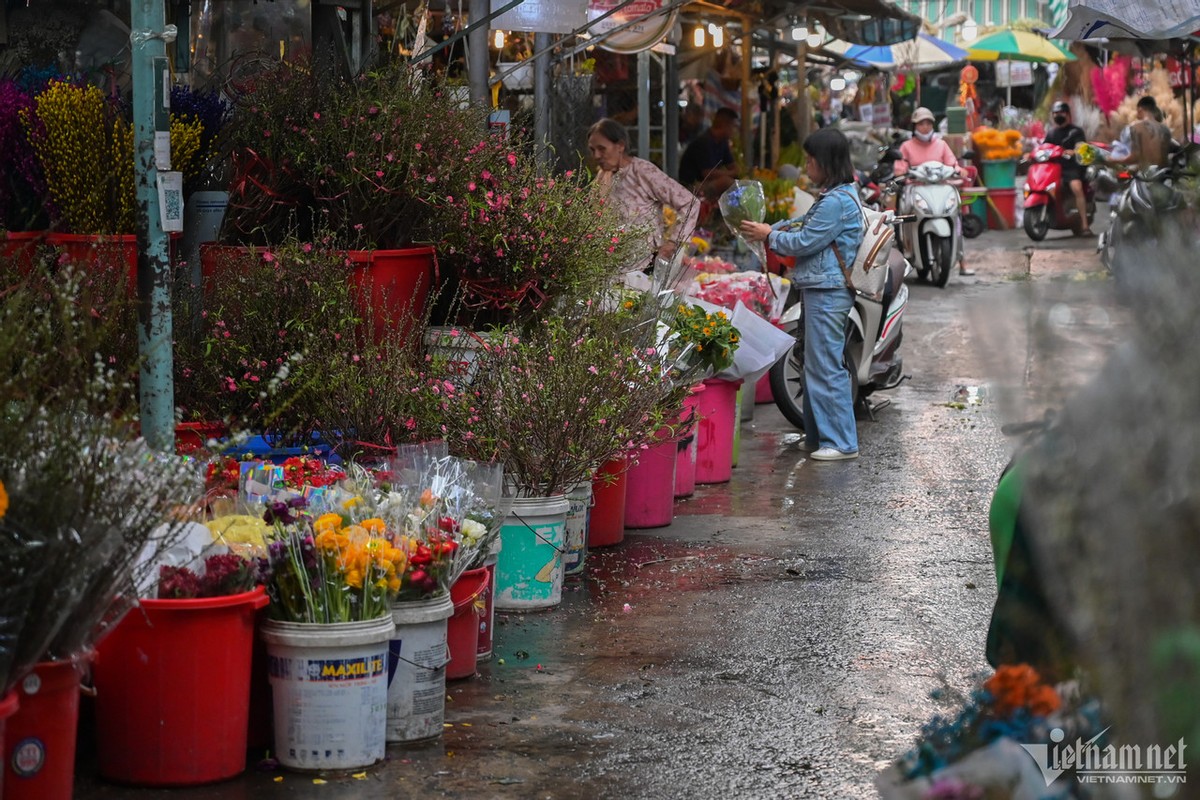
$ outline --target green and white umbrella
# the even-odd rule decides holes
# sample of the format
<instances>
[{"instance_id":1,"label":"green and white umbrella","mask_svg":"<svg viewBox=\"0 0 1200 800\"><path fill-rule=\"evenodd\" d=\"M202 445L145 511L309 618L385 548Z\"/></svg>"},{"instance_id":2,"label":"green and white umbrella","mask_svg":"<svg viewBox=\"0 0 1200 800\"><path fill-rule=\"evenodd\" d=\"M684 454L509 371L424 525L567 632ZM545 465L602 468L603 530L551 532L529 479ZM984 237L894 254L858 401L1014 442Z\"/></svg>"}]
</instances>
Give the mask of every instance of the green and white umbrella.
<instances>
[{"instance_id":1,"label":"green and white umbrella","mask_svg":"<svg viewBox=\"0 0 1200 800\"><path fill-rule=\"evenodd\" d=\"M996 32L975 41L968 49L968 59L972 61L1007 61L1050 62L1061 63L1075 60L1075 56L1051 41L1035 33L1008 29Z\"/></svg>"}]
</instances>

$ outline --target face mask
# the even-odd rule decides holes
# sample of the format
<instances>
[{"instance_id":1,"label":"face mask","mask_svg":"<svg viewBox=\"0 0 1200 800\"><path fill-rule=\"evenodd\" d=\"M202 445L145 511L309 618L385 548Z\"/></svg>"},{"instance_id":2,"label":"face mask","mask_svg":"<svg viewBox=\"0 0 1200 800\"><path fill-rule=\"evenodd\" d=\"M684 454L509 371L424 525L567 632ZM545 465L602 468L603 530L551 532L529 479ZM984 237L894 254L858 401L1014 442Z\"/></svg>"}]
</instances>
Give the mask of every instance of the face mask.
<instances>
[{"instance_id":1,"label":"face mask","mask_svg":"<svg viewBox=\"0 0 1200 800\"><path fill-rule=\"evenodd\" d=\"M928 142L932 140L933 136L933 132L931 131L926 133L918 132L915 133L916 138L920 141L924 142Z\"/></svg>"},{"instance_id":2,"label":"face mask","mask_svg":"<svg viewBox=\"0 0 1200 800\"><path fill-rule=\"evenodd\" d=\"M1067 123L1067 117L1064 115L1054 115L1053 119L1056 125L1063 125Z\"/></svg>"}]
</instances>

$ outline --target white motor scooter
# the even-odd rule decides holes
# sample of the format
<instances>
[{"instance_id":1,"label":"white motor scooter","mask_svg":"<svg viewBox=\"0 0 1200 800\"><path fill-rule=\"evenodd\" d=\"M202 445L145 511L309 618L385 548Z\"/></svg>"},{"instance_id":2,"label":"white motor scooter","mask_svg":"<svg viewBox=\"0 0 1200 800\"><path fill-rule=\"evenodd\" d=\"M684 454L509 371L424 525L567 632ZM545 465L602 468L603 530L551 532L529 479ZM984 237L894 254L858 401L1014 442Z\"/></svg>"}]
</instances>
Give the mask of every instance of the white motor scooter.
<instances>
[{"instance_id":1,"label":"white motor scooter","mask_svg":"<svg viewBox=\"0 0 1200 800\"><path fill-rule=\"evenodd\" d=\"M912 271L911 265L897 250L891 250L888 262L888 273L882 295L877 298L857 292L847 321L843 361L849 374L853 402L871 416L890 402L867 400L875 391L896 388L905 378L899 347L902 340L902 317L910 294L904 280ZM793 286L787 307L780 320L779 326L796 338L796 345L770 369L769 379L776 405L788 421L804 430L804 343L801 292Z\"/></svg>"},{"instance_id":2,"label":"white motor scooter","mask_svg":"<svg viewBox=\"0 0 1200 800\"><path fill-rule=\"evenodd\" d=\"M896 217L904 220L899 229L899 240L905 254L911 261L920 279L929 281L940 288L945 286L952 270L959 260L962 249L962 234L957 222L961 215L958 173L956 168L932 160L910 168L903 178L907 179L900 193Z\"/></svg>"}]
</instances>

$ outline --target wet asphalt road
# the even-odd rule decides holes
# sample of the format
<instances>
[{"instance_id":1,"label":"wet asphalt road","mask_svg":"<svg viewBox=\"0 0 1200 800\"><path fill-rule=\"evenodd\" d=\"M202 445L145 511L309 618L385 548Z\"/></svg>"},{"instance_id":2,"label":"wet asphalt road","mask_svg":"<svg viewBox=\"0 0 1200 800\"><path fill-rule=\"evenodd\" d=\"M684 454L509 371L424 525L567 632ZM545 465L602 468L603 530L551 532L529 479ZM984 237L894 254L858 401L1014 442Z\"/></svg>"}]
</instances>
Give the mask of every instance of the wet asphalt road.
<instances>
[{"instance_id":1,"label":"wet asphalt road","mask_svg":"<svg viewBox=\"0 0 1200 800\"><path fill-rule=\"evenodd\" d=\"M587 579L568 584L563 605L554 611L500 617L495 660L481 666L476 679L449 685L445 735L435 744L389 750L389 761L358 778L348 775L309 776L259 770L218 786L169 792L136 790L97 783L84 753L78 798L355 798L523 798L873 797L874 774L912 743L920 725L987 668L982 652L995 589L986 522L991 490L1011 451L998 426L1062 404L1093 373L1121 333L1123 317L1088 242L1053 237L1027 256L1023 234L988 233L967 246L976 277L953 276L944 291L914 283L904 322L904 368L913 378L888 395L892 404L860 422L860 460L816 465L798 449L798 435L773 406L761 405L743 426L741 459L731 484L703 488L678 507L670 528L628 533L624 544L591 554ZM958 408L949 402L958 386L983 387L981 403Z\"/></svg>"}]
</instances>

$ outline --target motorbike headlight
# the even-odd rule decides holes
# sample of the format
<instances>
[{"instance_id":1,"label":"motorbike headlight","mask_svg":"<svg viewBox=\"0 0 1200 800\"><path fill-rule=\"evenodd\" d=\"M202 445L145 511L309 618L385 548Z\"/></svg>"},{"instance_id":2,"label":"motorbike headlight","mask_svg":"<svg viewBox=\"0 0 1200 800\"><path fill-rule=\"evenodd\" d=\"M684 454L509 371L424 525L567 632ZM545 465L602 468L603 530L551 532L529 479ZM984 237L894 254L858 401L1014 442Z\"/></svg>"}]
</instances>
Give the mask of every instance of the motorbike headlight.
<instances>
[{"instance_id":1,"label":"motorbike headlight","mask_svg":"<svg viewBox=\"0 0 1200 800\"><path fill-rule=\"evenodd\" d=\"M919 195L914 195L914 206L920 211L928 213L930 209L928 203L925 198Z\"/></svg>"},{"instance_id":2,"label":"motorbike headlight","mask_svg":"<svg viewBox=\"0 0 1200 800\"><path fill-rule=\"evenodd\" d=\"M1054 194L1057 188L1057 182L1053 182L1048 185L1047 190L1047 194Z\"/></svg>"},{"instance_id":3,"label":"motorbike headlight","mask_svg":"<svg viewBox=\"0 0 1200 800\"><path fill-rule=\"evenodd\" d=\"M956 212L959 206L959 197L956 195L951 195L946 202L944 211L942 212L946 215L951 215Z\"/></svg>"},{"instance_id":4,"label":"motorbike headlight","mask_svg":"<svg viewBox=\"0 0 1200 800\"><path fill-rule=\"evenodd\" d=\"M1044 163L1050 160L1050 156L1048 151L1040 151L1035 154L1034 160L1039 163Z\"/></svg>"}]
</instances>

